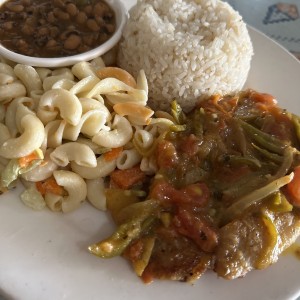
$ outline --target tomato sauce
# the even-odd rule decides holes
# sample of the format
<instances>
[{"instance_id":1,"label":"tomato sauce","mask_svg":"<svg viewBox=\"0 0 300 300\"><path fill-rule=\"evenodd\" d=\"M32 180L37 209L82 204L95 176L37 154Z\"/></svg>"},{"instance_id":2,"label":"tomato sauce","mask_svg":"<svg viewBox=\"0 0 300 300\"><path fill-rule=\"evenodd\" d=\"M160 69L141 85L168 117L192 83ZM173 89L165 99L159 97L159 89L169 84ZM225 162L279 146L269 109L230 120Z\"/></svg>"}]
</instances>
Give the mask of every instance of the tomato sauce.
<instances>
[{"instance_id":1,"label":"tomato sauce","mask_svg":"<svg viewBox=\"0 0 300 300\"><path fill-rule=\"evenodd\" d=\"M290 115L284 110L279 108L272 96L251 91L246 91L234 96L215 97L199 103L195 109L183 118L185 124L179 124L181 129L167 133L164 139L158 142L154 155L159 169L152 179L144 204L149 200L158 203L158 207L151 211L148 218L140 237L129 244L124 254L132 263L136 263L138 257L142 257L143 248L139 242L144 238L153 237L155 241L151 254L144 266L141 278L147 283L155 278L191 281L199 277L208 269L212 268L220 239L220 230L224 224L224 216L228 208L245 196L262 187L278 176L282 176L292 171L300 162L299 156L290 152L292 159L287 159L288 149L299 149L299 139L296 133L297 129ZM242 209L234 214L239 218L246 214L257 214L264 206L264 200L260 200L249 208ZM281 140L284 132L285 139ZM139 214L144 213L140 209Z\"/></svg>"}]
</instances>

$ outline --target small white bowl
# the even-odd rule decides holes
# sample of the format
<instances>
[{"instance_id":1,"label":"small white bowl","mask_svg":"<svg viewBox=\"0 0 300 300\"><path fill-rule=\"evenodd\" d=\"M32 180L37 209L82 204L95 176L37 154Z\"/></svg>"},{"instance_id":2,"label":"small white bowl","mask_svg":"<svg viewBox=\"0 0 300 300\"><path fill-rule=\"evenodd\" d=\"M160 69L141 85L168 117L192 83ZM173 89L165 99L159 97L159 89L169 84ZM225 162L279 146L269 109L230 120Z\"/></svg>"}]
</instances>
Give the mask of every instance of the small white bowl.
<instances>
[{"instance_id":1,"label":"small white bowl","mask_svg":"<svg viewBox=\"0 0 300 300\"><path fill-rule=\"evenodd\" d=\"M51 58L33 57L19 54L10 50L6 48L0 44L0 56L5 58L14 62L28 65L36 67L58 67L69 66L81 61L88 61L100 56L106 53L118 43L122 35L122 32L128 18L128 12L123 4L121 0L105 0L110 6L114 10L116 18L116 30L110 39L106 41L106 42L95 48L86 52L75 55L64 57ZM0 7L6 0L0 0Z\"/></svg>"}]
</instances>

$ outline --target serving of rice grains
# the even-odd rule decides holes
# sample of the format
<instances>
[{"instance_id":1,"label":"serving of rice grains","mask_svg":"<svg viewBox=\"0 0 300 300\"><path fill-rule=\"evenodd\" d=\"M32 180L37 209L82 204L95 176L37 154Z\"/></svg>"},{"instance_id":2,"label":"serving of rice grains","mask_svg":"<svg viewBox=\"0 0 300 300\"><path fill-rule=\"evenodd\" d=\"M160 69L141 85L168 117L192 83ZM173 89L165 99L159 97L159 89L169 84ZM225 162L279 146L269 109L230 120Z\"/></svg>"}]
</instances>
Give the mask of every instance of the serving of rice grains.
<instances>
[{"instance_id":1,"label":"serving of rice grains","mask_svg":"<svg viewBox=\"0 0 300 300\"><path fill-rule=\"evenodd\" d=\"M194 106L196 101L203 99L214 94L227 94L236 92L242 88L247 78L253 53L252 45L246 25L239 14L228 4L219 0L138 0L137 5L130 10L130 17L124 31L118 54L118 64L136 77L139 69L144 69L148 80L149 88L149 104L153 109L168 110L172 100L176 99L185 111L191 110Z\"/></svg>"}]
</instances>

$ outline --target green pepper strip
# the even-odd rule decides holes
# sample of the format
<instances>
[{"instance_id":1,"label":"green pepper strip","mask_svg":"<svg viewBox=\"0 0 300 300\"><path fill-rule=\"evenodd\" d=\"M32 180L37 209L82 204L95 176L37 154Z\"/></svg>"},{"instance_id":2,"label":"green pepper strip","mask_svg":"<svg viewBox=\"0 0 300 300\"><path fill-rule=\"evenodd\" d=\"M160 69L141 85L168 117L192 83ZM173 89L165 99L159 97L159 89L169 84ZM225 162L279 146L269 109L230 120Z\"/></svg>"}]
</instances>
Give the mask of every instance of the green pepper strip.
<instances>
[{"instance_id":1,"label":"green pepper strip","mask_svg":"<svg viewBox=\"0 0 300 300\"><path fill-rule=\"evenodd\" d=\"M170 131L175 132L181 132L186 130L186 125L172 125L169 127Z\"/></svg>"},{"instance_id":2,"label":"green pepper strip","mask_svg":"<svg viewBox=\"0 0 300 300\"><path fill-rule=\"evenodd\" d=\"M237 144L240 149L241 153L244 155L246 155L247 151L247 141L246 139L244 130L241 127L237 121L237 119L233 118L230 121L231 125L235 132Z\"/></svg>"},{"instance_id":3,"label":"green pepper strip","mask_svg":"<svg viewBox=\"0 0 300 300\"><path fill-rule=\"evenodd\" d=\"M132 241L140 236L144 232L152 226L154 220L157 218L160 209L158 201L149 199L149 200L144 201L132 204L124 208L119 214L123 214L120 220L122 224L118 227L116 231L109 237L98 243L92 245L87 248L91 253L103 258L110 258L116 256L121 255L126 248Z\"/></svg>"},{"instance_id":4,"label":"green pepper strip","mask_svg":"<svg viewBox=\"0 0 300 300\"><path fill-rule=\"evenodd\" d=\"M121 255L127 247L132 241L140 236L142 232L150 226L155 219L151 216L147 218L137 218L130 220L130 221L119 226L115 232L109 237L98 243L92 245L87 248L93 254L102 258L110 258Z\"/></svg>"},{"instance_id":5,"label":"green pepper strip","mask_svg":"<svg viewBox=\"0 0 300 300\"><path fill-rule=\"evenodd\" d=\"M244 130L248 133L250 137L262 146L268 150L273 152L277 154L283 154L284 150L288 145L282 142L282 141L275 137L262 131L251 125L246 122L239 120L240 123Z\"/></svg>"},{"instance_id":6,"label":"green pepper strip","mask_svg":"<svg viewBox=\"0 0 300 300\"><path fill-rule=\"evenodd\" d=\"M268 150L261 148L253 143L251 145L265 157L270 160L276 163L282 163L283 158L282 156L275 153L269 152Z\"/></svg>"},{"instance_id":7,"label":"green pepper strip","mask_svg":"<svg viewBox=\"0 0 300 300\"><path fill-rule=\"evenodd\" d=\"M171 104L171 111L172 115L175 120L177 124L181 125L185 123L186 121L186 117L182 110L182 109L178 103L177 104L176 100L173 100Z\"/></svg>"},{"instance_id":8,"label":"green pepper strip","mask_svg":"<svg viewBox=\"0 0 300 300\"><path fill-rule=\"evenodd\" d=\"M266 228L267 232L267 238L266 240L267 246L262 249L262 252L255 264L256 269L263 269L269 266L272 262L273 253L277 244L278 236L277 228L271 219L265 211L263 211L262 214L262 219L263 223Z\"/></svg>"},{"instance_id":9,"label":"green pepper strip","mask_svg":"<svg viewBox=\"0 0 300 300\"><path fill-rule=\"evenodd\" d=\"M204 128L203 123L204 125L204 120L205 112L203 108L198 109L200 110L196 110L196 111L193 115L193 127L195 135L201 138L203 138Z\"/></svg>"},{"instance_id":10,"label":"green pepper strip","mask_svg":"<svg viewBox=\"0 0 300 300\"><path fill-rule=\"evenodd\" d=\"M255 158L246 156L227 155L225 157L226 161L229 165L236 166L243 165L247 165L250 167L256 168L260 168L261 166L261 164L259 160Z\"/></svg>"},{"instance_id":11,"label":"green pepper strip","mask_svg":"<svg viewBox=\"0 0 300 300\"><path fill-rule=\"evenodd\" d=\"M272 176L273 179L277 179L287 174L287 173L291 167L291 166L293 162L294 154L297 150L294 148L289 146L285 149L284 150L282 163L277 171L275 175Z\"/></svg>"}]
</instances>

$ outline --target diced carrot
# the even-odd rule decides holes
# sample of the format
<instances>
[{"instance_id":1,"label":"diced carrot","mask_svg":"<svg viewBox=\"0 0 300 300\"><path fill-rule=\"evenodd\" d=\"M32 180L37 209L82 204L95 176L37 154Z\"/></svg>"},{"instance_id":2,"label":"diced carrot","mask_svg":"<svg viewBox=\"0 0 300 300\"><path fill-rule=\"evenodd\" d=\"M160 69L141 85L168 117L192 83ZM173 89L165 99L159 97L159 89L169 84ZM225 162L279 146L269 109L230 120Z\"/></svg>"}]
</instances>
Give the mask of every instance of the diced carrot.
<instances>
[{"instance_id":1,"label":"diced carrot","mask_svg":"<svg viewBox=\"0 0 300 300\"><path fill-rule=\"evenodd\" d=\"M35 183L37 189L42 195L43 197L46 193L46 191L44 187L43 182L40 181Z\"/></svg>"},{"instance_id":2,"label":"diced carrot","mask_svg":"<svg viewBox=\"0 0 300 300\"><path fill-rule=\"evenodd\" d=\"M111 176L110 174L111 179L119 188L123 189L127 189L138 183L143 182L146 176L144 172L140 169L139 165L129 169L124 170L120 170L118 169L112 172Z\"/></svg>"},{"instance_id":3,"label":"diced carrot","mask_svg":"<svg viewBox=\"0 0 300 300\"><path fill-rule=\"evenodd\" d=\"M18 159L19 166L23 168L27 167L32 161L40 158L37 153L38 152L34 151L33 152L26 156L22 157Z\"/></svg>"},{"instance_id":4,"label":"diced carrot","mask_svg":"<svg viewBox=\"0 0 300 300\"><path fill-rule=\"evenodd\" d=\"M115 159L122 153L123 149L123 147L117 147L119 148L114 148L111 150L103 154L106 161L111 161Z\"/></svg>"},{"instance_id":5,"label":"diced carrot","mask_svg":"<svg viewBox=\"0 0 300 300\"><path fill-rule=\"evenodd\" d=\"M54 177L50 177L44 181L36 182L36 187L39 192L44 196L46 193L50 193L58 195L63 195L65 192L63 188L64 187L59 186L56 181Z\"/></svg>"},{"instance_id":6,"label":"diced carrot","mask_svg":"<svg viewBox=\"0 0 300 300\"><path fill-rule=\"evenodd\" d=\"M299 166L294 169L294 176L293 180L289 183L287 184L287 188L286 188L288 193L289 199L292 205L299 207L300 207L300 166Z\"/></svg>"}]
</instances>

